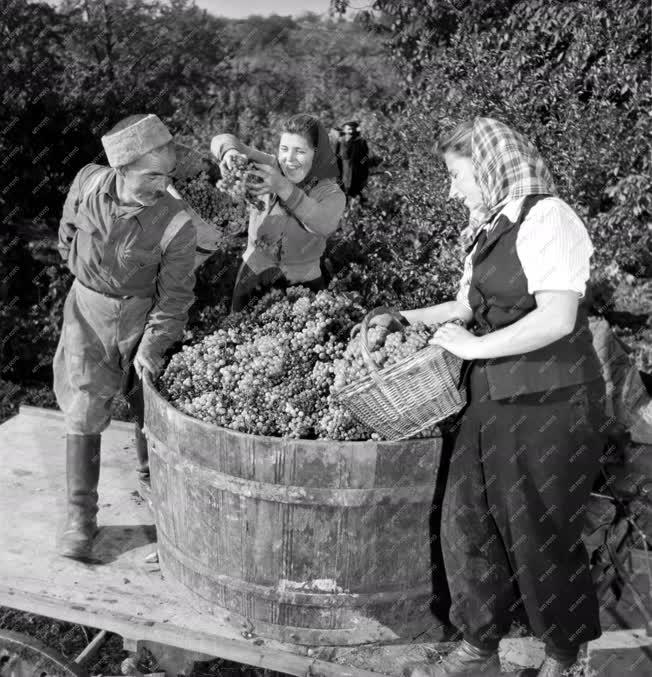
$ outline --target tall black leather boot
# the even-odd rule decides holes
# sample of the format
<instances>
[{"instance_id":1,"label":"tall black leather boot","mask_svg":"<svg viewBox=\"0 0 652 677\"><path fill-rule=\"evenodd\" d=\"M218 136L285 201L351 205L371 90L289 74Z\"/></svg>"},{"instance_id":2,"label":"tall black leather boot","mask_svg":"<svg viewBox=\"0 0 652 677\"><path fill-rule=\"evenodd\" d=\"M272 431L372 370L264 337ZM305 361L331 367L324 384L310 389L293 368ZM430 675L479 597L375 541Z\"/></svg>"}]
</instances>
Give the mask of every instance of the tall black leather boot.
<instances>
[{"instance_id":1,"label":"tall black leather boot","mask_svg":"<svg viewBox=\"0 0 652 677\"><path fill-rule=\"evenodd\" d=\"M85 435L68 434L66 438L67 517L67 519L57 549L60 555L83 561L91 559L93 540L98 531L97 519L98 505L98 495L97 490L99 481L101 434Z\"/></svg>"},{"instance_id":2,"label":"tall black leather boot","mask_svg":"<svg viewBox=\"0 0 652 677\"><path fill-rule=\"evenodd\" d=\"M136 453L138 466L137 470L138 478L138 492L142 499L152 508L151 491L151 484L149 466L148 445L147 440L138 421L135 421L135 439Z\"/></svg>"}]
</instances>

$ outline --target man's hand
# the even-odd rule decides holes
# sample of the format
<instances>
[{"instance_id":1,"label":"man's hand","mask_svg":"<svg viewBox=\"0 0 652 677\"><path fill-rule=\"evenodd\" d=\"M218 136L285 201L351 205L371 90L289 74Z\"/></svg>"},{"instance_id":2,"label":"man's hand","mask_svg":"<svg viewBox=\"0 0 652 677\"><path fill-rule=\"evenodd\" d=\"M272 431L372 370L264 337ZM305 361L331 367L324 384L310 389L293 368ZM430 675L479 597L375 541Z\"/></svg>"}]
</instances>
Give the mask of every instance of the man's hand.
<instances>
[{"instance_id":1,"label":"man's hand","mask_svg":"<svg viewBox=\"0 0 652 677\"><path fill-rule=\"evenodd\" d=\"M223 175L227 172L234 169L234 161L235 157L240 157L246 160L247 156L234 149L232 149L225 152L223 157L219 164L221 174Z\"/></svg>"},{"instance_id":2,"label":"man's hand","mask_svg":"<svg viewBox=\"0 0 652 677\"><path fill-rule=\"evenodd\" d=\"M143 374L145 370L150 372L152 379L157 378L163 367L163 362L162 358L147 354L139 348L133 362L135 371L139 379L143 380Z\"/></svg>"}]
</instances>

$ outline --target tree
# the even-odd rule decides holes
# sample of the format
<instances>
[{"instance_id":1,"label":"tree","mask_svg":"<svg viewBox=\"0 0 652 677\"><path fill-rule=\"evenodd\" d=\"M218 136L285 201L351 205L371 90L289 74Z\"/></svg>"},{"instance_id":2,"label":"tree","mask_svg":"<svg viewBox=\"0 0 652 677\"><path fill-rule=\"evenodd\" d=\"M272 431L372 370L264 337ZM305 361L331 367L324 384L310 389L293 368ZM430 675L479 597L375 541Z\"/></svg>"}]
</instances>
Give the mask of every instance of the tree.
<instances>
[{"instance_id":1,"label":"tree","mask_svg":"<svg viewBox=\"0 0 652 677\"><path fill-rule=\"evenodd\" d=\"M58 10L44 3L34 3L23 0L2 0L0 20L0 80L3 85L3 105L0 111L2 163L0 167L0 209L4 219L17 220L26 217L54 221L71 180L83 163L104 161L99 137L124 115L151 110L165 119L182 106L200 113L211 107L205 92L212 86L218 86L225 80L230 44L226 29L229 21L212 17L186 0L172 0L167 4L137 0L65 0Z\"/></svg>"},{"instance_id":2,"label":"tree","mask_svg":"<svg viewBox=\"0 0 652 677\"><path fill-rule=\"evenodd\" d=\"M0 81L2 85L2 104L0 108L0 199L0 213L4 220L20 218L24 213L24 200L43 203L40 198L52 191L51 177L43 169L56 154L59 144L57 130L63 121L58 108L56 87L64 69L61 49L65 30L55 10L46 4L29 4L23 0L1 0L0 5Z\"/></svg>"},{"instance_id":3,"label":"tree","mask_svg":"<svg viewBox=\"0 0 652 677\"><path fill-rule=\"evenodd\" d=\"M401 125L385 134L394 149L394 163L402 168L396 198L408 195L413 208L425 221L442 222L442 215L452 213L444 203L446 179L440 164L428 151L441 128L478 115L497 117L521 130L539 147L551 167L561 193L586 220L597 250L596 262L603 267L613 260L633 274L652 275L650 146L650 32L642 28L650 24L652 9L645 0L550 2L546 0L483 3L469 2L463 12L455 13L451 3L386 0L376 0L369 26L375 31L379 25L386 34L397 63L407 75L400 107Z\"/></svg>"}]
</instances>

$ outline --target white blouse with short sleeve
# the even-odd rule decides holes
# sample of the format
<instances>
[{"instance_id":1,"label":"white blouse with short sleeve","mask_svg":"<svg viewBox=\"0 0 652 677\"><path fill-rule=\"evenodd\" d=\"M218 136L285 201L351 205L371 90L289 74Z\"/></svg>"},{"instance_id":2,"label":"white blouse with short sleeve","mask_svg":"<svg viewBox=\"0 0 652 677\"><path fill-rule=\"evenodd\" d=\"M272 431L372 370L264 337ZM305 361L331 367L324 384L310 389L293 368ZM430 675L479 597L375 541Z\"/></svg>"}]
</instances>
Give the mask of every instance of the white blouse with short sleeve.
<instances>
[{"instance_id":1,"label":"white blouse with short sleeve","mask_svg":"<svg viewBox=\"0 0 652 677\"><path fill-rule=\"evenodd\" d=\"M540 201L533 206L521 225L516 242L516 250L528 283L528 292L532 294L538 291L575 291L582 297L585 293L590 271L590 258L594 250L588 233L582 221L569 205L558 197L549 197ZM465 259L463 274L456 300L469 307L468 295L472 273L472 257L475 247ZM517 221L524 198L507 203L500 213L513 221ZM498 219L494 219L485 229L490 230Z\"/></svg>"}]
</instances>

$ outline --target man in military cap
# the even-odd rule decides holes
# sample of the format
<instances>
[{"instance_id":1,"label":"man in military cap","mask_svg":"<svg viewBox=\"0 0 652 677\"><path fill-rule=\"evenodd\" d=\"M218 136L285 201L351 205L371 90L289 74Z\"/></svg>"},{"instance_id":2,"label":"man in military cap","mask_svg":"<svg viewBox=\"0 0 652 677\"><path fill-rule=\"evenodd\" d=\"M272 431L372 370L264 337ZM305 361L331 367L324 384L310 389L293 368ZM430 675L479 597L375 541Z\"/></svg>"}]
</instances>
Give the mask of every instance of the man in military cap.
<instances>
[{"instance_id":1,"label":"man in military cap","mask_svg":"<svg viewBox=\"0 0 652 677\"><path fill-rule=\"evenodd\" d=\"M177 149L167 128L156 115L135 115L122 120L101 139L110 167L88 164L77 173L65 201L59 232L59 250L75 278L65 303L62 331L53 364L55 394L66 421L67 521L58 542L59 554L81 560L91 559L93 540L98 530L97 520L101 433L109 426L112 400L131 380L130 397L136 416L136 439L141 478L147 482L149 474L146 441L142 432L142 391L138 386L146 370L154 377L161 371L165 351L181 338L193 300L196 235L190 216L183 203L166 191L177 169Z\"/></svg>"}]
</instances>

